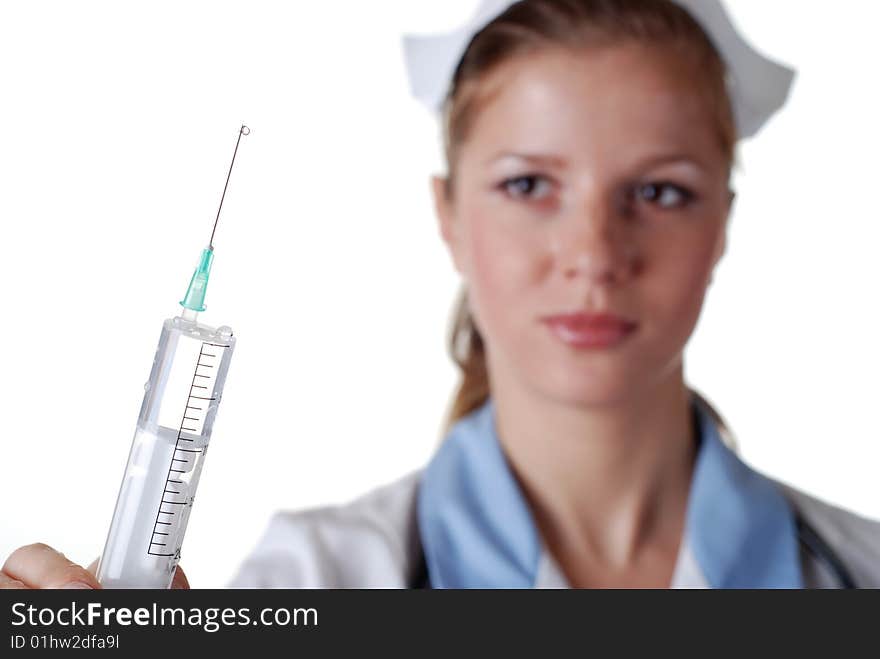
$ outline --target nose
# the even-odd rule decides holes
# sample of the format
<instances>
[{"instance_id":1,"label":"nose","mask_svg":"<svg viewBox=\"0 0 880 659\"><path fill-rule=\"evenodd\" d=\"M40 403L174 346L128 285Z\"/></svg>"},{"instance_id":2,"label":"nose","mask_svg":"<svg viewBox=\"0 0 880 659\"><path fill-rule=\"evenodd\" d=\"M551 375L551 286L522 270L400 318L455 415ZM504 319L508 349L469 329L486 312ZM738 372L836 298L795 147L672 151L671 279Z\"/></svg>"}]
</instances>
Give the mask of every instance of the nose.
<instances>
[{"instance_id":1,"label":"nose","mask_svg":"<svg viewBox=\"0 0 880 659\"><path fill-rule=\"evenodd\" d=\"M583 205L579 212L573 213L560 224L553 244L564 279L584 278L595 284L618 285L632 278L641 266L637 246L627 230L625 218L610 205L594 204L585 210Z\"/></svg>"}]
</instances>

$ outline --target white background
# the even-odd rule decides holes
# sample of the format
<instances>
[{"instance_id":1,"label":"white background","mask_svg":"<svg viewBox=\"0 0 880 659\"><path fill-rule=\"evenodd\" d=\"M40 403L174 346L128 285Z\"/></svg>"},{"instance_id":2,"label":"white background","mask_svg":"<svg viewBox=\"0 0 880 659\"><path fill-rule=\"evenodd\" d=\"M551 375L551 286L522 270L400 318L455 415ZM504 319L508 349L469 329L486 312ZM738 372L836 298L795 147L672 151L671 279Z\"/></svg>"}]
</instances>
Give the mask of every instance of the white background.
<instances>
[{"instance_id":1,"label":"white background","mask_svg":"<svg viewBox=\"0 0 880 659\"><path fill-rule=\"evenodd\" d=\"M0 363L0 555L35 540L51 543L79 562L89 563L102 549L162 321L175 314L200 252L207 240L239 125L244 120L253 130L243 142L216 238L216 256L204 323L232 325L239 339L181 561L195 586L222 587L255 543L273 510L342 502L422 465L432 454L457 376L444 345L458 281L435 227L428 176L441 168L438 132L431 116L408 96L399 39L401 33L449 29L469 16L477 1L209 2L49 2L32 0L0 3L0 288L2 356ZM737 0L728 4L739 25L760 50L801 70L789 105L755 141L744 146L730 244L688 354L689 379L729 417L747 461L770 474L861 513L880 518L876 478L880 450L875 410L880 357L876 284L880 279L877 185L879 5L868 0Z\"/></svg>"}]
</instances>

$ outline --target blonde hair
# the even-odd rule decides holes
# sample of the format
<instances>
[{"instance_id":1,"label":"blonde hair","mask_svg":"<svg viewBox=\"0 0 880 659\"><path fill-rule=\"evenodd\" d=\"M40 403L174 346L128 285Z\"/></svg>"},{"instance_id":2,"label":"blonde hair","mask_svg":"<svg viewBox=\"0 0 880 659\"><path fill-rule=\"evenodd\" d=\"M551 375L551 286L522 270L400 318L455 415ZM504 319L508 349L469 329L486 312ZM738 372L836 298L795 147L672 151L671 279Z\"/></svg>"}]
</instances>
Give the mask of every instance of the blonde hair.
<instances>
[{"instance_id":1,"label":"blonde hair","mask_svg":"<svg viewBox=\"0 0 880 659\"><path fill-rule=\"evenodd\" d=\"M721 148L733 169L738 137L730 98L726 84L726 66L710 38L690 13L670 0L522 0L512 5L475 36L458 65L443 108L443 141L447 165L446 196L451 199L455 193L455 170L458 149L467 138L483 98L479 83L503 62L543 48L558 47L580 51L628 42L648 43L679 50L701 62L702 82L717 121L717 134ZM448 343L450 356L459 369L461 379L448 410L443 435L460 419L484 404L490 395L484 343L469 310L467 291L463 285L454 308ZM721 417L706 403L719 422Z\"/></svg>"}]
</instances>

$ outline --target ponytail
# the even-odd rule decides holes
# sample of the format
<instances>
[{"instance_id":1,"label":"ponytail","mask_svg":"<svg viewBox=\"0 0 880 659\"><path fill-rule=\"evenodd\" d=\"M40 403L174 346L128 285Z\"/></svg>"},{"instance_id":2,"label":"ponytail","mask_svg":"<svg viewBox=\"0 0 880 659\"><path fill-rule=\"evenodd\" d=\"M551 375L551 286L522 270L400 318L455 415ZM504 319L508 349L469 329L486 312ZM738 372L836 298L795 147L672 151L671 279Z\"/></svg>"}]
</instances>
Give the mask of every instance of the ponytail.
<instances>
[{"instance_id":1,"label":"ponytail","mask_svg":"<svg viewBox=\"0 0 880 659\"><path fill-rule=\"evenodd\" d=\"M480 407L489 399L490 391L483 339L475 325L469 307L466 287L461 287L455 307L448 345L449 354L460 371L460 381L453 397L444 427L444 437L456 422Z\"/></svg>"}]
</instances>

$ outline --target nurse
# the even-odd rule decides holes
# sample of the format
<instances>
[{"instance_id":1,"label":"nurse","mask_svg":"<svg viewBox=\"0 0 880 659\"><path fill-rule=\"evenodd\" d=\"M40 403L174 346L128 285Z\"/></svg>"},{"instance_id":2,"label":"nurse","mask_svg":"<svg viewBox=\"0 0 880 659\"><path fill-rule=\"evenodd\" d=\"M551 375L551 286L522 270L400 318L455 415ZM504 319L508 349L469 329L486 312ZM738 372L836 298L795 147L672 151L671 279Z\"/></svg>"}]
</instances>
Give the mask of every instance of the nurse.
<instances>
[{"instance_id":1,"label":"nurse","mask_svg":"<svg viewBox=\"0 0 880 659\"><path fill-rule=\"evenodd\" d=\"M776 588L880 586L880 524L836 508L757 473L738 458L721 418L683 379L683 350L697 322L715 268L725 252L727 225L734 197L730 183L737 141L753 135L786 100L793 72L759 56L738 36L719 3L712 0L487 0L467 26L447 35L407 40L406 51L413 92L442 116L448 175L432 179L439 228L463 284L451 335L451 351L463 377L452 402L446 437L427 466L346 505L277 514L230 584L237 587L433 587L437 588L650 587ZM93 575L43 544L14 551L4 566L0 582L13 587L96 586ZM176 584L187 585L181 569Z\"/></svg>"}]
</instances>

